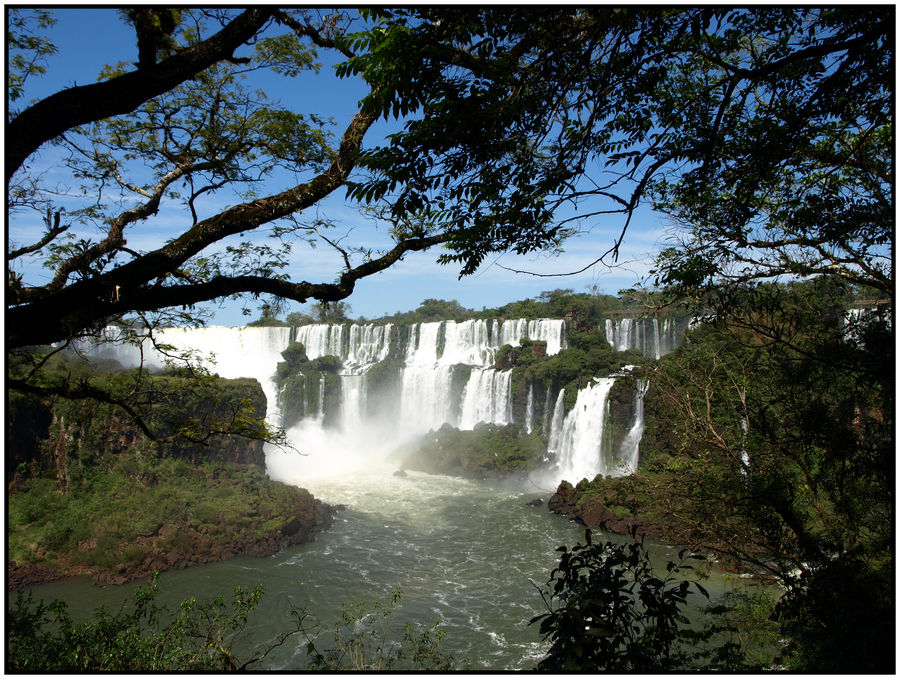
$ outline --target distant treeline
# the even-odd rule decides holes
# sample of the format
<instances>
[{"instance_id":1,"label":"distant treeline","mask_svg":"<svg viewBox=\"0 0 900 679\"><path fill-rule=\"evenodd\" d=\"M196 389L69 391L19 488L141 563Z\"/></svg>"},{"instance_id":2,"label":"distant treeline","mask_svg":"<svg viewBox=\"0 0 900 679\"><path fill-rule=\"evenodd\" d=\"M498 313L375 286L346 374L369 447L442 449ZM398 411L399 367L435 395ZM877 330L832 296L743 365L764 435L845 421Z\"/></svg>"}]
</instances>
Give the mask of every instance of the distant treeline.
<instances>
[{"instance_id":1,"label":"distant treeline","mask_svg":"<svg viewBox=\"0 0 900 679\"><path fill-rule=\"evenodd\" d=\"M298 326L317 323L384 323L405 324L449 320L460 321L483 318L559 318L578 319L582 323L598 323L604 316L641 311L648 313L676 313L681 309L672 304L670 295L666 291L648 290L638 287L621 291L616 295L602 293L595 289L579 294L570 289L557 289L541 292L537 297L514 301L498 307L475 310L464 307L457 300L426 299L415 309L374 318L352 317L348 303L316 303L310 313L292 312L280 319L277 310L265 305L260 317L247 326ZM847 286L846 294L848 306L867 306L885 302L876 291L864 286ZM808 285L809 281L770 285L792 287Z\"/></svg>"}]
</instances>

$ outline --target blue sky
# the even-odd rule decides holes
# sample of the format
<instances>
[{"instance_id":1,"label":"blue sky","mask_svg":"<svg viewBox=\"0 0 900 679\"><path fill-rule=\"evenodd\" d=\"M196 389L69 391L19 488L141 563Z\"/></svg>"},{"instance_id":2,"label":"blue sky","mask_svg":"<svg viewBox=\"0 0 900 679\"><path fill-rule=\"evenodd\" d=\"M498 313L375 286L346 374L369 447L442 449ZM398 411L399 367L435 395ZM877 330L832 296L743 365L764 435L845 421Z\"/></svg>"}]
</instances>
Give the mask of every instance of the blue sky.
<instances>
[{"instance_id":1,"label":"blue sky","mask_svg":"<svg viewBox=\"0 0 900 679\"><path fill-rule=\"evenodd\" d=\"M459 281L456 267L436 265L437 251L411 254L386 272L361 280L347 302L354 317L374 318L382 315L413 309L426 298L456 300L465 307L479 309L539 295L541 291L567 287L581 293L592 286L609 295L637 284L651 267L653 255L658 251L671 228L664 217L643 208L629 227L616 269L596 265L577 275L545 277L512 273L507 268L542 274L557 274L580 270L607 250L623 226L618 216L581 223L584 233L567 241L560 256L538 253L525 256L505 255L490 257L476 273ZM47 60L47 74L27 83L26 100L41 98L65 86L93 82L103 64L137 60L132 31L116 12L108 9L80 9L60 7L53 10L58 22L50 34L59 52ZM297 81L260 83L267 95L305 113L314 112L335 118L336 133L351 119L363 88L352 80L336 80L326 64L318 75L305 74ZM385 228L362 216L341 192L316 206L317 214L337 223L333 234L377 248L387 244ZM320 246L314 250L301 246L294 251L289 272L293 280L332 282L341 263L337 255ZM128 240L131 247L151 249L186 226L185 214L175 204L162 208L153 229L143 228ZM256 316L242 316L240 303L230 302L214 312L213 325L242 325ZM40 230L39 221L19 219L10 224L10 239L27 242ZM33 260L26 271L26 280L37 284L51 275ZM45 169L53 171L52 152L40 153ZM382 123L369 134L389 132L395 124ZM291 302L286 311L308 310ZM285 185L272 186L272 192L284 189Z\"/></svg>"}]
</instances>

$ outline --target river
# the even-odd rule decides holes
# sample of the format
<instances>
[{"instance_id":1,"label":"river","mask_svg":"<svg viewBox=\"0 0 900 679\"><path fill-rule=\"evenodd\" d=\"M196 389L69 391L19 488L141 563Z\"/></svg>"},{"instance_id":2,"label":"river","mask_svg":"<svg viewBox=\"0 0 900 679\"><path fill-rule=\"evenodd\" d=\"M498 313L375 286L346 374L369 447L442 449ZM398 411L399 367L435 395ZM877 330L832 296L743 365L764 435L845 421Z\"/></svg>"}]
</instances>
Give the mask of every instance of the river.
<instances>
[{"instance_id":1,"label":"river","mask_svg":"<svg viewBox=\"0 0 900 679\"><path fill-rule=\"evenodd\" d=\"M532 670L545 651L536 627L527 622L542 610L542 601L534 583L543 585L558 562L557 546L583 541L583 527L547 511L546 506L526 506L529 500L550 496L531 482L510 483L464 479L413 472L404 477L394 476L397 467L383 461L338 477L317 476L303 484L326 502L348 506L337 513L334 525L309 544L294 547L268 558L241 558L161 574L159 601L173 608L184 598L210 599L219 594L228 597L237 585L249 589L261 582L266 590L259 608L249 619L246 638L234 646L239 655L271 641L292 626L290 608L300 606L328 628L339 617L343 604L386 601L399 589L402 599L394 617L398 628L407 621L429 626L437 620L446 637L442 647L468 670ZM58 597L66 600L77 619L86 619L100 602L113 609L134 591L135 585L101 586L80 579L35 587L35 596L46 601ZM266 657L265 669L297 670L306 668L305 639L298 635ZM720 577L704 583L715 597L731 584ZM654 547L660 561L675 554L674 548ZM330 640L330 628L321 639Z\"/></svg>"}]
</instances>

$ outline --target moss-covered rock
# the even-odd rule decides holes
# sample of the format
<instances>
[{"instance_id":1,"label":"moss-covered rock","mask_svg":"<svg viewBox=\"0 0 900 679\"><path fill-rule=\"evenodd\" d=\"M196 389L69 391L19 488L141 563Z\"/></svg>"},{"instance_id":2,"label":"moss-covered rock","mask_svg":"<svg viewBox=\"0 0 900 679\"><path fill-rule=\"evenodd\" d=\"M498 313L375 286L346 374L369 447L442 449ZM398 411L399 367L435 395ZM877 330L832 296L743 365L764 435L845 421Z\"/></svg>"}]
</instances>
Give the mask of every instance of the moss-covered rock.
<instances>
[{"instance_id":1,"label":"moss-covered rock","mask_svg":"<svg viewBox=\"0 0 900 679\"><path fill-rule=\"evenodd\" d=\"M26 464L18 465L8 489L8 569L10 586L14 587L70 575L88 574L106 582L122 582L162 570L229 558L240 554L269 555L291 544L308 541L331 523L331 510L304 490L271 481L265 475L263 443L266 398L256 380L225 380L212 376L151 375L131 372L89 377L114 397L141 388L133 404L157 439L149 438L133 417L115 405L89 400L46 399L19 402L19 421L28 421L25 406L45 409L50 420L42 438L35 437Z\"/></svg>"},{"instance_id":2,"label":"moss-covered rock","mask_svg":"<svg viewBox=\"0 0 900 679\"><path fill-rule=\"evenodd\" d=\"M278 397L283 426L287 428L296 424L305 417L322 416L324 425L334 425L339 417L341 401L341 386L339 372L342 367L341 359L336 356L321 356L311 360L307 357L303 343L291 342L281 354L284 360L277 364L275 382L278 389Z\"/></svg>"},{"instance_id":3,"label":"moss-covered rock","mask_svg":"<svg viewBox=\"0 0 900 679\"><path fill-rule=\"evenodd\" d=\"M472 431L460 430L447 425L422 437L415 450L407 455L403 461L402 468L434 473L475 478L498 477L510 474L529 472L540 464L545 450L545 442L538 435L522 435L516 425L495 425L479 424Z\"/></svg>"}]
</instances>

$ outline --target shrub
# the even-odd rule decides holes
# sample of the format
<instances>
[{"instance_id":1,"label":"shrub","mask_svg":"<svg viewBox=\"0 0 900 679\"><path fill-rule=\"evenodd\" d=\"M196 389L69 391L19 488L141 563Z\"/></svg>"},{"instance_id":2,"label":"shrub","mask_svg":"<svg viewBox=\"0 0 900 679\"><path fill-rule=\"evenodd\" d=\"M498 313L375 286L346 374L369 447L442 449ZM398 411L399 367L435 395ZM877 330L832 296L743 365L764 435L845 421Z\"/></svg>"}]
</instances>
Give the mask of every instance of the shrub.
<instances>
[{"instance_id":1,"label":"shrub","mask_svg":"<svg viewBox=\"0 0 900 679\"><path fill-rule=\"evenodd\" d=\"M194 599L184 600L176 613L157 605L155 599L158 589L158 574L154 574L149 585L136 591L133 606L124 605L117 614L110 614L101 606L96 609L93 622L75 623L69 614L67 605L59 599L49 605L19 594L7 617L7 672L95 672L99 671L142 672L242 669L262 659L260 654L242 662L232 655L230 647L246 623L248 613L256 607L262 595L262 587L258 586L250 593L236 587L230 608L220 596L210 603L197 603ZM163 618L172 621L164 626L159 623Z\"/></svg>"},{"instance_id":2,"label":"shrub","mask_svg":"<svg viewBox=\"0 0 900 679\"><path fill-rule=\"evenodd\" d=\"M547 590L540 591L548 611L533 618L531 624L539 622L542 637L552 641L547 655L536 667L542 671L582 671L649 672L671 671L685 665L686 658L680 645L694 636L685 627L688 621L681 609L685 604L691 581L675 579L684 568L685 551L679 555L680 563L669 562L666 567L667 575L662 579L655 575L642 542L621 545L611 542L592 544L590 531L586 531L586 544L558 548L562 554L559 566L552 571ZM703 595L708 596L703 587L694 581L695 588Z\"/></svg>"}]
</instances>

